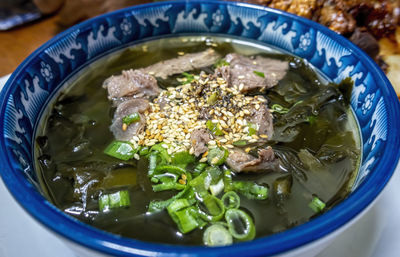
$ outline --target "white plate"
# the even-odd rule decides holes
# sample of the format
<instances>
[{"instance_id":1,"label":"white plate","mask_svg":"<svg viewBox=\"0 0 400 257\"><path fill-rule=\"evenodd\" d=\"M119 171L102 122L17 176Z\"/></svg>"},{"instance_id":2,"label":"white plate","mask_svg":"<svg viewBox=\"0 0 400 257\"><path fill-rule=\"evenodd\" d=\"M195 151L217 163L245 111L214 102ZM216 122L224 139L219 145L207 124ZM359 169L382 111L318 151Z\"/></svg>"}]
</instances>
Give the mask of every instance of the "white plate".
<instances>
[{"instance_id":1,"label":"white plate","mask_svg":"<svg viewBox=\"0 0 400 257\"><path fill-rule=\"evenodd\" d=\"M376 203L370 211L340 236L327 248L317 257L336 257L340 256L363 257L400 257L400 164L397 169L389 184L385 189ZM1 179L0 181L0 257L34 257L38 256L45 257L75 257L74 253L58 238L48 231L21 208L6 189ZM0 78L0 90L4 85L9 76Z\"/></svg>"}]
</instances>

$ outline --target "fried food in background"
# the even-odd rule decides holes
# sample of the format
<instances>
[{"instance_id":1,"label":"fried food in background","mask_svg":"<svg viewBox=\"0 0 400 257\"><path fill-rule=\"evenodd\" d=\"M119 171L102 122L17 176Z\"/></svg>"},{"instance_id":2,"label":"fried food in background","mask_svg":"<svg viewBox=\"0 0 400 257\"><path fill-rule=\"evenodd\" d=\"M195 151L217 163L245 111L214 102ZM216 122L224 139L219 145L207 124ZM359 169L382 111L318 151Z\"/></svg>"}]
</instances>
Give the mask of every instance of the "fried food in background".
<instances>
[{"instance_id":1,"label":"fried food in background","mask_svg":"<svg viewBox=\"0 0 400 257\"><path fill-rule=\"evenodd\" d=\"M246 2L265 5L274 8L280 9L315 21L348 38L372 57L385 72L395 89L400 100L400 58L400 0L329 0L325 1L321 0L250 0Z\"/></svg>"}]
</instances>

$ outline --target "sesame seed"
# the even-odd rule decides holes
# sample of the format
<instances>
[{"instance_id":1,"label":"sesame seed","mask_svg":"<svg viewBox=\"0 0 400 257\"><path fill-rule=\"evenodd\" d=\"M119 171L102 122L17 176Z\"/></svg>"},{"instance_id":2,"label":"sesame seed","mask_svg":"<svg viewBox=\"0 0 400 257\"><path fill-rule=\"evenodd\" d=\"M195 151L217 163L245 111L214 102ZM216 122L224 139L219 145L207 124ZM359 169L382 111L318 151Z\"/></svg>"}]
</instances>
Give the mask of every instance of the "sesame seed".
<instances>
[{"instance_id":1,"label":"sesame seed","mask_svg":"<svg viewBox=\"0 0 400 257\"><path fill-rule=\"evenodd\" d=\"M194 154L194 148L192 146L189 151L190 154Z\"/></svg>"}]
</instances>

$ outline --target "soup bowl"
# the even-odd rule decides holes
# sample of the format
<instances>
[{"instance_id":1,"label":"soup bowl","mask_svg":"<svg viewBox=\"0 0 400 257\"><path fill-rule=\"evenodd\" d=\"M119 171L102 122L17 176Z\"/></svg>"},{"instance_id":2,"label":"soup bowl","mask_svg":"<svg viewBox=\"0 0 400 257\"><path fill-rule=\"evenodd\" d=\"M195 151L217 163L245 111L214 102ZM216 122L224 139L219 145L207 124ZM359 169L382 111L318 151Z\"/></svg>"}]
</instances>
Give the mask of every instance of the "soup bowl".
<instances>
[{"instance_id":1,"label":"soup bowl","mask_svg":"<svg viewBox=\"0 0 400 257\"><path fill-rule=\"evenodd\" d=\"M365 53L341 36L314 22L280 11L250 4L213 1L175 1L154 3L124 9L97 17L75 26L58 35L38 49L25 60L10 77L1 93L0 102L0 116L3 121L0 125L0 172L5 184L18 203L41 224L76 249L82 254L128 256L154 255L221 256L227 255L252 256L281 255L290 256L303 255L312 257L370 208L389 180L397 165L400 153L400 106L395 93L383 72ZM348 197L327 212L306 223L279 233L247 242L221 247L179 246L144 242L119 236L96 229L67 215L50 203L43 195L34 166L34 145L36 128L40 125L40 118L46 107L66 82L98 59L135 44L161 38L182 35L210 35L234 37L255 42L305 59L330 81L338 82L349 76L354 82L351 98L351 106L358 122L362 153L359 170Z\"/></svg>"}]
</instances>

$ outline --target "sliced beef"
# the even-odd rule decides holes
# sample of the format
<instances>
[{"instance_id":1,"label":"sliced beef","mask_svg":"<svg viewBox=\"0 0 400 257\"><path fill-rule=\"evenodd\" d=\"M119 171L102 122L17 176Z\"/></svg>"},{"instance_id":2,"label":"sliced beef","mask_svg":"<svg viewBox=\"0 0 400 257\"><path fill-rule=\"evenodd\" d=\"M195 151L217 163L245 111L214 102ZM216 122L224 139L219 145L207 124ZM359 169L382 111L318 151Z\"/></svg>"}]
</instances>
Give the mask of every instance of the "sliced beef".
<instances>
[{"instance_id":1,"label":"sliced beef","mask_svg":"<svg viewBox=\"0 0 400 257\"><path fill-rule=\"evenodd\" d=\"M157 63L142 69L140 69L142 72L147 73L154 74L155 77L159 77L165 79L169 76L177 74L181 74L183 72L203 68L215 64L220 57L220 56L215 50L211 49L206 50L201 52L188 54L175 58L163 61Z\"/></svg>"},{"instance_id":2,"label":"sliced beef","mask_svg":"<svg viewBox=\"0 0 400 257\"><path fill-rule=\"evenodd\" d=\"M275 155L271 147L267 147L266 149L262 149L258 151L258 158L255 157L238 148L232 150L227 159L227 163L230 168L234 171L238 173L243 172L250 172L261 171L272 170L278 167L278 160Z\"/></svg>"},{"instance_id":3,"label":"sliced beef","mask_svg":"<svg viewBox=\"0 0 400 257\"><path fill-rule=\"evenodd\" d=\"M128 99L134 98L151 97L157 96L160 92L156 79L152 76L139 70L132 70L128 70L122 71L122 75L112 76L106 80L102 86L108 90L108 98L115 101L116 105Z\"/></svg>"},{"instance_id":4,"label":"sliced beef","mask_svg":"<svg viewBox=\"0 0 400 257\"><path fill-rule=\"evenodd\" d=\"M233 53L228 55L224 58L229 64L229 66L224 66L216 70L229 84L231 86L236 86L240 88L242 83L244 85L240 92L244 93L250 91L270 88L276 85L286 74L289 66L287 61L284 61L268 58L258 56L254 59Z\"/></svg>"},{"instance_id":5,"label":"sliced beef","mask_svg":"<svg viewBox=\"0 0 400 257\"><path fill-rule=\"evenodd\" d=\"M140 98L135 98L130 100L124 101L123 103L119 104L114 114L114 116L110 130L113 132L114 136L117 140L121 140L125 141L130 140L133 136L138 134L144 129L146 122L146 118L143 113L149 108L149 103L147 100ZM122 119L126 116L135 113L135 112L139 113L140 117L140 121L130 124L125 131L122 128L123 124Z\"/></svg>"},{"instance_id":6,"label":"sliced beef","mask_svg":"<svg viewBox=\"0 0 400 257\"><path fill-rule=\"evenodd\" d=\"M194 152L195 156L198 156L208 150L208 148L206 145L211 139L210 135L207 130L208 129L195 129L191 134L191 139L192 147L194 148Z\"/></svg>"},{"instance_id":7,"label":"sliced beef","mask_svg":"<svg viewBox=\"0 0 400 257\"><path fill-rule=\"evenodd\" d=\"M258 128L258 135L266 135L269 137L267 138L272 138L274 129L273 128L273 118L266 105L261 105L259 109L258 110L254 108L252 109L250 115L245 119L249 122L256 124Z\"/></svg>"}]
</instances>

